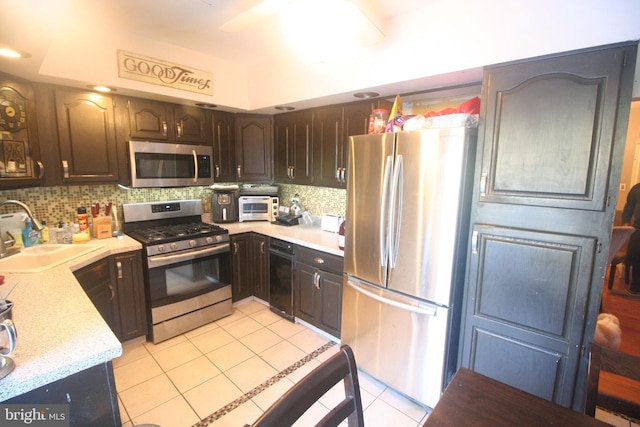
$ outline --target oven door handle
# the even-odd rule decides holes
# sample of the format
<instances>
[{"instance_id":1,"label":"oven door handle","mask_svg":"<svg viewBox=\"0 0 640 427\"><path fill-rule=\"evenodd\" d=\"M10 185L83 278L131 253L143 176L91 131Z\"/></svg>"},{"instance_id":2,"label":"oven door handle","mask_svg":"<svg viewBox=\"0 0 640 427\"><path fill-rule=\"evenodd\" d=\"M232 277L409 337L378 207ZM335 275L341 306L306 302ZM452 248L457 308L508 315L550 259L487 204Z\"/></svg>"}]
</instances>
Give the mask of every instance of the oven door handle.
<instances>
[{"instance_id":1,"label":"oven door handle","mask_svg":"<svg viewBox=\"0 0 640 427\"><path fill-rule=\"evenodd\" d=\"M230 252L229 244L219 245L212 247L207 247L203 249L199 249L184 251L177 254L160 255L147 258L148 266L151 269L194 259Z\"/></svg>"}]
</instances>

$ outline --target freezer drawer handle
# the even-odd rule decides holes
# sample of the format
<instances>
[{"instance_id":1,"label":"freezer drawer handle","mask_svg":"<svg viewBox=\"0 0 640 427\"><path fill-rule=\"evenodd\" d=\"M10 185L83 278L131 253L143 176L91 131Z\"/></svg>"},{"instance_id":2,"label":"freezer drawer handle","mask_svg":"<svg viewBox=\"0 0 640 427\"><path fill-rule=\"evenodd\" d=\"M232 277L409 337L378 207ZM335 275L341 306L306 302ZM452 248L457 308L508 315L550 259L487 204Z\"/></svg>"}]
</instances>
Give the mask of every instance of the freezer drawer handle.
<instances>
[{"instance_id":1,"label":"freezer drawer handle","mask_svg":"<svg viewBox=\"0 0 640 427\"><path fill-rule=\"evenodd\" d=\"M386 298L380 296L375 293L369 291L360 286L347 281L347 285L356 291L361 293L373 299L382 303L396 307L401 309L406 310L419 314L431 316L436 316L437 312L437 307L414 306L416 305L405 304L401 302Z\"/></svg>"}]
</instances>

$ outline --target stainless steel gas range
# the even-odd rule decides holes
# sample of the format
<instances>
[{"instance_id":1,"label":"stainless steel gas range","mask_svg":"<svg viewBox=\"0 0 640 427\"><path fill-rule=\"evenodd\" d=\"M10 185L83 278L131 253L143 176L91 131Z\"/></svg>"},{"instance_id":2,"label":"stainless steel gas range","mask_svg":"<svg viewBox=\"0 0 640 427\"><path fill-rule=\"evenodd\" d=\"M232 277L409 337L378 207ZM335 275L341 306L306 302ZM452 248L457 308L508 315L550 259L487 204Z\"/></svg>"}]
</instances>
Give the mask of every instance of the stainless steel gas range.
<instances>
[{"instance_id":1,"label":"stainless steel gas range","mask_svg":"<svg viewBox=\"0 0 640 427\"><path fill-rule=\"evenodd\" d=\"M229 235L227 230L217 225L201 222L202 205L200 200L181 200L175 201L123 204L124 232L143 244L145 288L146 292L148 317L151 325L150 340L157 343L221 318L232 313L231 269Z\"/></svg>"}]
</instances>

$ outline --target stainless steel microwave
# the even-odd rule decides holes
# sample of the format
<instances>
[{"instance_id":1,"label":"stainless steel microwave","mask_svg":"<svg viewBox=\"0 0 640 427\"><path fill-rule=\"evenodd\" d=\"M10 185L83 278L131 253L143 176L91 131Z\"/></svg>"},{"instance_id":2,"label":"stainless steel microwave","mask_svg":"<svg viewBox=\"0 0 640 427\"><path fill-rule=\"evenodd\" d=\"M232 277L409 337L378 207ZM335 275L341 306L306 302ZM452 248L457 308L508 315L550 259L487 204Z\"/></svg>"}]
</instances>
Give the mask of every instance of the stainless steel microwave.
<instances>
[{"instance_id":1,"label":"stainless steel microwave","mask_svg":"<svg viewBox=\"0 0 640 427\"><path fill-rule=\"evenodd\" d=\"M213 185L212 164L212 158L213 150L211 146L141 141L129 141L129 147L131 187L173 187Z\"/></svg>"},{"instance_id":2,"label":"stainless steel microwave","mask_svg":"<svg viewBox=\"0 0 640 427\"><path fill-rule=\"evenodd\" d=\"M238 216L240 222L247 221L276 221L278 215L279 203L279 198L275 196L240 196L238 203Z\"/></svg>"}]
</instances>

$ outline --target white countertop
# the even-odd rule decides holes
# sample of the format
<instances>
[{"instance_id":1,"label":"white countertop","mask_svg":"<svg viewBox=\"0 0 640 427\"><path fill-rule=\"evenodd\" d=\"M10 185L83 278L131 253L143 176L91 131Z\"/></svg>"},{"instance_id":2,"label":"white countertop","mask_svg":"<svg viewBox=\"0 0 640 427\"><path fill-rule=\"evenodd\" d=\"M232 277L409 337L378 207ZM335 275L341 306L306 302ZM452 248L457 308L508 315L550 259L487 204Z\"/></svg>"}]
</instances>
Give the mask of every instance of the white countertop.
<instances>
[{"instance_id":1,"label":"white countertop","mask_svg":"<svg viewBox=\"0 0 640 427\"><path fill-rule=\"evenodd\" d=\"M283 226L264 221L247 221L249 222L221 223L216 224L228 230L230 234L237 234L245 232L255 232L304 246L340 256L344 256L344 251L339 249L338 244L338 234L322 230L320 227L314 227L305 225Z\"/></svg>"},{"instance_id":2,"label":"white countertop","mask_svg":"<svg viewBox=\"0 0 640 427\"><path fill-rule=\"evenodd\" d=\"M122 346L80 286L72 272L107 256L140 249L141 244L127 236L123 238L94 239L84 245L102 246L95 251L40 273L3 273L6 284L17 283L8 299L14 302L13 316L18 338L16 349L10 356L16 364L14 371L0 381L0 402L86 369L114 359L122 354Z\"/></svg>"},{"instance_id":3,"label":"white countertop","mask_svg":"<svg viewBox=\"0 0 640 427\"><path fill-rule=\"evenodd\" d=\"M40 273L5 273L5 284L18 283L8 298L14 302L13 318L18 334L18 344L11 356L16 366L14 371L0 381L0 401L6 400L47 384L118 357L122 354L122 346L91 302L73 275L74 271L110 255L140 249L142 244L124 235L124 238L94 239L84 245L96 245L101 247L95 251ZM343 251L338 248L338 235L320 228L301 225L287 227L264 222L218 223L232 234L255 232L343 257Z\"/></svg>"}]
</instances>

